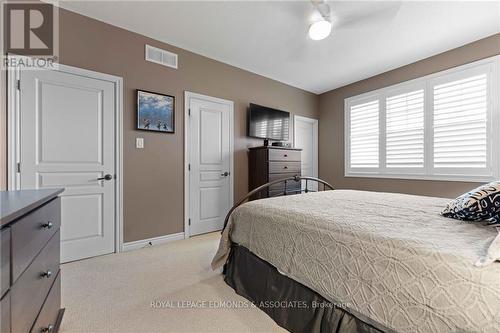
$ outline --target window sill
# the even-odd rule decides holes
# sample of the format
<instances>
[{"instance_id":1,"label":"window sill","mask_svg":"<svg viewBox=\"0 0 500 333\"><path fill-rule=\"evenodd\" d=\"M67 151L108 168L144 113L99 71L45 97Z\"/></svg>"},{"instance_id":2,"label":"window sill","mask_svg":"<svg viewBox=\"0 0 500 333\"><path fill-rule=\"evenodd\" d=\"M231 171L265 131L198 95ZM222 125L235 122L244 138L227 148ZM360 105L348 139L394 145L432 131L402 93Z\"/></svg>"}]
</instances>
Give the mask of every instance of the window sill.
<instances>
[{"instance_id":1,"label":"window sill","mask_svg":"<svg viewBox=\"0 0 500 333\"><path fill-rule=\"evenodd\" d=\"M352 172L346 172L343 176L350 178L371 178L390 179L413 180L445 181L460 182L470 182L485 183L494 181L497 177L484 175L480 176L462 175L425 175L413 174L415 175L407 174L382 174L374 173Z\"/></svg>"}]
</instances>

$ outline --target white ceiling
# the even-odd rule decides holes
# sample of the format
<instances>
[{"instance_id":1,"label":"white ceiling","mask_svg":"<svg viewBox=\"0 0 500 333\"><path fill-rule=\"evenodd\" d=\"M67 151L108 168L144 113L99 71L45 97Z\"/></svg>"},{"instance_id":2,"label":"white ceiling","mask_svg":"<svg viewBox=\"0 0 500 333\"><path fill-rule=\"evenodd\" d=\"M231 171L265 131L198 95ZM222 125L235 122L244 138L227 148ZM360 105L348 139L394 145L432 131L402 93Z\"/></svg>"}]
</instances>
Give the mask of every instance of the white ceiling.
<instances>
[{"instance_id":1,"label":"white ceiling","mask_svg":"<svg viewBox=\"0 0 500 333\"><path fill-rule=\"evenodd\" d=\"M401 66L500 32L500 2L495 1L487 2L389 2L329 1L333 13L335 29L330 37L321 41L312 41L307 36L307 30L314 9L309 1L205 1L199 2L171 1L113 1L59 1L59 6L185 49L315 93L321 93Z\"/></svg>"}]
</instances>

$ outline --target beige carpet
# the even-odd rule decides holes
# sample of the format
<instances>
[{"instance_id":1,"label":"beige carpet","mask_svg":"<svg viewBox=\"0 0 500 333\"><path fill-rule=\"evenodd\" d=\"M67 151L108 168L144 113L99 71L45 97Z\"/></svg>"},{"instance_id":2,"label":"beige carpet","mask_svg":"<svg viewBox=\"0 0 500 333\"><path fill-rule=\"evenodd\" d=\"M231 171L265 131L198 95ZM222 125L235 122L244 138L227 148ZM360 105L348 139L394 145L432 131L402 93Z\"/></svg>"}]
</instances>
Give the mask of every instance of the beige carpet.
<instances>
[{"instance_id":1,"label":"beige carpet","mask_svg":"<svg viewBox=\"0 0 500 333\"><path fill-rule=\"evenodd\" d=\"M233 333L246 332L285 332L260 310L255 308L244 308L248 303L223 282L221 273L210 271L210 262L216 250L219 233L214 233L125 253L108 255L62 265L62 302L66 310L61 329L62 333L77 332L135 332L229 332ZM228 301L225 308L213 308L222 305L221 301ZM159 301L156 309L150 304L155 301Z\"/></svg>"}]
</instances>

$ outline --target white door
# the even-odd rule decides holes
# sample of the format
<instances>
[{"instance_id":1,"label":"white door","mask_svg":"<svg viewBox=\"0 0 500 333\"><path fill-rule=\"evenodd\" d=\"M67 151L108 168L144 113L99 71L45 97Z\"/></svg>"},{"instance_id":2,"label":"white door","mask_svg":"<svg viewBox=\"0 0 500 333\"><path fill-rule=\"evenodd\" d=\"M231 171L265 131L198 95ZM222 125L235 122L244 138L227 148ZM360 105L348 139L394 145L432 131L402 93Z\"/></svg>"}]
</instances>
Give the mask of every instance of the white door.
<instances>
[{"instance_id":1,"label":"white door","mask_svg":"<svg viewBox=\"0 0 500 333\"><path fill-rule=\"evenodd\" d=\"M301 158L301 162L302 176L318 177L318 120L300 116L294 116L294 147L302 149ZM317 190L317 182L312 181L308 182L308 189ZM302 181L302 189L305 189L306 182Z\"/></svg>"},{"instance_id":2,"label":"white door","mask_svg":"<svg viewBox=\"0 0 500 333\"><path fill-rule=\"evenodd\" d=\"M189 111L187 118L187 132L186 140L189 168L189 193L187 205L189 206L188 215L190 222L188 235L193 235L216 231L222 228L225 216L233 204L233 179L232 166L233 150L232 146L233 134L233 102L192 93L186 92L186 106Z\"/></svg>"},{"instance_id":3,"label":"white door","mask_svg":"<svg viewBox=\"0 0 500 333\"><path fill-rule=\"evenodd\" d=\"M65 262L114 252L115 248L115 108L115 86L112 82L61 71L43 70L25 70L20 73L20 189L66 188L62 195L61 260Z\"/></svg>"}]
</instances>

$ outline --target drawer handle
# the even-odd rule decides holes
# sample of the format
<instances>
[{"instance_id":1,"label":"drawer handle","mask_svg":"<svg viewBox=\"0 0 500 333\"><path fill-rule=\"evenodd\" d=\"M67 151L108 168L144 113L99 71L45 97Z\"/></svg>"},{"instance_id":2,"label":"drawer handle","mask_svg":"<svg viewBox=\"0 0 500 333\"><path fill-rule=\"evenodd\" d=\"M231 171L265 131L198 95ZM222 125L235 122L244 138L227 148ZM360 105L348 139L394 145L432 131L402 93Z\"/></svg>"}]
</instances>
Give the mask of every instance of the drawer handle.
<instances>
[{"instance_id":1,"label":"drawer handle","mask_svg":"<svg viewBox=\"0 0 500 333\"><path fill-rule=\"evenodd\" d=\"M288 169L288 167L286 166L282 167L285 169Z\"/></svg>"},{"instance_id":2,"label":"drawer handle","mask_svg":"<svg viewBox=\"0 0 500 333\"><path fill-rule=\"evenodd\" d=\"M50 278L52 276L52 272L49 270L46 271L48 272L44 272L40 275L45 278Z\"/></svg>"},{"instance_id":3,"label":"drawer handle","mask_svg":"<svg viewBox=\"0 0 500 333\"><path fill-rule=\"evenodd\" d=\"M48 326L41 329L41 333L52 333L54 329L54 325L50 325L52 324L48 325Z\"/></svg>"},{"instance_id":4,"label":"drawer handle","mask_svg":"<svg viewBox=\"0 0 500 333\"><path fill-rule=\"evenodd\" d=\"M284 157L288 157L288 155L286 154L284 154Z\"/></svg>"},{"instance_id":5,"label":"drawer handle","mask_svg":"<svg viewBox=\"0 0 500 333\"><path fill-rule=\"evenodd\" d=\"M42 224L42 228L47 229L51 229L53 226L53 224L50 220L49 222Z\"/></svg>"}]
</instances>

